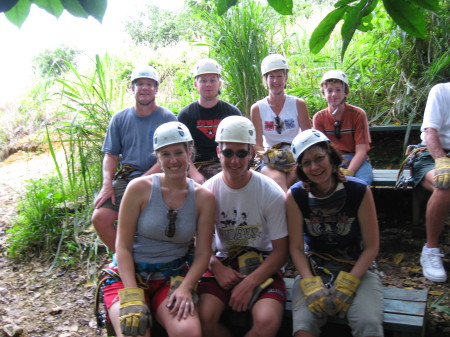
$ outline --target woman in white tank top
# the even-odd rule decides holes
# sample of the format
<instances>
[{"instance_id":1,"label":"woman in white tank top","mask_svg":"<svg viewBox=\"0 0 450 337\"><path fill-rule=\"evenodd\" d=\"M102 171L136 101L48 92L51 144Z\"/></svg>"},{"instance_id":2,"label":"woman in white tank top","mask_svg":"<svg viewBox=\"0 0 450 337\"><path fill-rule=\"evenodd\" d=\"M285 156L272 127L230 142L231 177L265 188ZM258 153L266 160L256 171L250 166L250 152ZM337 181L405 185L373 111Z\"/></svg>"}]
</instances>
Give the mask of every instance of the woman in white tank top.
<instances>
[{"instance_id":1,"label":"woman in white tank top","mask_svg":"<svg viewBox=\"0 0 450 337\"><path fill-rule=\"evenodd\" d=\"M261 70L269 95L263 99L255 103L251 108L250 115L256 131L256 140L255 151L264 151L277 144L282 143L291 143L294 137L301 131L311 128L310 120L305 102L301 99L285 93L289 67L286 60L282 55L276 54L271 54L262 61ZM261 172L275 180L283 189L286 192L291 185L295 182L295 169L287 172L272 168L266 165L262 167ZM285 145L288 149L290 145Z\"/></svg>"}]
</instances>

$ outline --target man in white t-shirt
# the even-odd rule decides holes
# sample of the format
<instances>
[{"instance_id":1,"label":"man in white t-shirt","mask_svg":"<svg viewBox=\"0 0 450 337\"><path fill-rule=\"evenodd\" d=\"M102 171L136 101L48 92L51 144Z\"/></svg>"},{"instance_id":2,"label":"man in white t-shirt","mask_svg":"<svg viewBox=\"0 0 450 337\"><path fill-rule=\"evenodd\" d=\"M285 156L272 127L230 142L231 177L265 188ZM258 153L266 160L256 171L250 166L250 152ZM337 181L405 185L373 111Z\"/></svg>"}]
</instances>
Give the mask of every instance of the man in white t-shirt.
<instances>
[{"instance_id":1,"label":"man in white t-shirt","mask_svg":"<svg viewBox=\"0 0 450 337\"><path fill-rule=\"evenodd\" d=\"M423 273L426 278L435 282L444 282L448 279L443 263L444 254L439 250L439 238L444 228L450 209L450 82L435 85L430 91L425 109L421 132L422 144L426 146L426 150L422 151L417 157L413 165L413 179L415 186L419 184L432 193L427 204L426 215L426 243L422 250L420 261L423 269Z\"/></svg>"},{"instance_id":2,"label":"man in white t-shirt","mask_svg":"<svg viewBox=\"0 0 450 337\"><path fill-rule=\"evenodd\" d=\"M199 290L200 299L199 310L204 336L232 336L220 322L220 317L227 307L242 314L251 309L253 323L248 335L276 336L283 317L286 292L280 269L286 262L288 254L288 244L285 205L285 195L282 189L271 179L258 172L249 169L254 153L255 130L251 120L241 116L230 116L222 120L217 129L216 138L218 145L217 152L223 170L203 184L215 194L218 209L216 217L215 232L216 255L211 257L209 269L205 276L211 276L200 283Z\"/></svg>"}]
</instances>

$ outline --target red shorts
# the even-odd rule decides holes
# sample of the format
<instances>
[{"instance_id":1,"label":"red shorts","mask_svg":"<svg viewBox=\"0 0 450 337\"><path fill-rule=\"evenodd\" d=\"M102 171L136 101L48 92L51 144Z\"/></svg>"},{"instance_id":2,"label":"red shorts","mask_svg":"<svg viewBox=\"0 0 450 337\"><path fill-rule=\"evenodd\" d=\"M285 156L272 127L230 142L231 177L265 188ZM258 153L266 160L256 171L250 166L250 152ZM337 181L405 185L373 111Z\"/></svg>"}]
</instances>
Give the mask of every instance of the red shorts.
<instances>
[{"instance_id":1,"label":"red shorts","mask_svg":"<svg viewBox=\"0 0 450 337\"><path fill-rule=\"evenodd\" d=\"M207 293L215 296L219 298L227 307L231 297L232 288L228 290L221 287L213 276L209 278L203 278L200 283L197 291L199 295ZM275 281L260 294L259 299L265 298L269 298L274 299L280 302L284 308L286 300L286 287L281 273L278 273L272 276L271 276ZM211 271L207 271L208 275L212 275Z\"/></svg>"},{"instance_id":2,"label":"red shorts","mask_svg":"<svg viewBox=\"0 0 450 337\"><path fill-rule=\"evenodd\" d=\"M152 313L155 313L158 308L161 304L167 297L170 287L169 282L165 279L160 280L150 281L147 282L149 289L145 290L146 301ZM105 305L108 311L111 305L119 301L118 291L124 288L123 282L119 280L111 284L107 285L103 288L103 300Z\"/></svg>"}]
</instances>

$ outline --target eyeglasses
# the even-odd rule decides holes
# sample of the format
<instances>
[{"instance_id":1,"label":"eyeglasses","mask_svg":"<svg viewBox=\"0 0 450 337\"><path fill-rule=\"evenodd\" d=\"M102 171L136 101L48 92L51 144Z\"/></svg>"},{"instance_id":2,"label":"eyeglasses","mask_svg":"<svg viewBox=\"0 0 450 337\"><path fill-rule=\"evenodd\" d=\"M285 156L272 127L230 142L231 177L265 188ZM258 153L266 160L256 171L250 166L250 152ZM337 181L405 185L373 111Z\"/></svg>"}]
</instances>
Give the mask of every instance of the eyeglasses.
<instances>
[{"instance_id":1,"label":"eyeglasses","mask_svg":"<svg viewBox=\"0 0 450 337\"><path fill-rule=\"evenodd\" d=\"M275 120L276 125L275 125L277 133L280 134L281 134L283 127L283 123L281 121L279 116L277 116L276 115Z\"/></svg>"},{"instance_id":2,"label":"eyeglasses","mask_svg":"<svg viewBox=\"0 0 450 337\"><path fill-rule=\"evenodd\" d=\"M235 155L239 158L244 158L248 156L250 152L247 150L239 150L235 152L233 150L229 149L220 150L224 157L229 158L233 157Z\"/></svg>"},{"instance_id":3,"label":"eyeglasses","mask_svg":"<svg viewBox=\"0 0 450 337\"><path fill-rule=\"evenodd\" d=\"M341 121L335 121L334 124L334 129L335 137L339 139L341 138L341 125L342 125Z\"/></svg>"},{"instance_id":4,"label":"eyeglasses","mask_svg":"<svg viewBox=\"0 0 450 337\"><path fill-rule=\"evenodd\" d=\"M313 163L317 165L318 165L323 162L323 160L327 157L322 155L323 156L318 156L315 158L311 160L309 160L302 162L299 166L304 169L308 169L312 166L312 162Z\"/></svg>"},{"instance_id":5,"label":"eyeglasses","mask_svg":"<svg viewBox=\"0 0 450 337\"><path fill-rule=\"evenodd\" d=\"M171 209L167 211L167 215L169 220L169 224L167 226L165 231L165 235L168 237L173 237L175 234L176 228L175 223L177 219L177 211Z\"/></svg>"}]
</instances>

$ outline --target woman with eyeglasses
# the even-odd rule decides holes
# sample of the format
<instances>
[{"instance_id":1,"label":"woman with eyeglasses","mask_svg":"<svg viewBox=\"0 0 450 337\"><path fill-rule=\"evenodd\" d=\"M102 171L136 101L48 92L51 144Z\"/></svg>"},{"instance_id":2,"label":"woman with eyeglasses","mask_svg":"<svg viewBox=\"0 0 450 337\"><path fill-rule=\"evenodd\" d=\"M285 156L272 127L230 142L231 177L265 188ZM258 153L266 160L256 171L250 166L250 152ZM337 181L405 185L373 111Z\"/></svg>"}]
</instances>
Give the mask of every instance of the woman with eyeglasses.
<instances>
[{"instance_id":1,"label":"woman with eyeglasses","mask_svg":"<svg viewBox=\"0 0 450 337\"><path fill-rule=\"evenodd\" d=\"M319 336L321 328L329 317L336 316L346 319L355 337L383 336L383 295L382 286L374 261L378 253L379 245L379 233L375 205L370 188L356 178L344 176L339 167L341 162L340 154L321 131L311 129L300 133L293 141L292 149L297 165L297 175L300 181L294 184L287 194L287 212L290 255L299 275L294 281L292 298L293 308L293 332L295 337L306 337Z\"/></svg>"},{"instance_id":2,"label":"woman with eyeglasses","mask_svg":"<svg viewBox=\"0 0 450 337\"><path fill-rule=\"evenodd\" d=\"M261 70L264 83L268 90L268 96L254 104L251 108L250 115L256 131L256 140L255 151L261 155L271 148L278 150L275 156L270 156L270 160L265 160L258 170L262 173L274 179L283 189L286 192L291 184L295 181L295 166L290 149L290 145L294 137L301 131L311 128L310 120L305 102L302 99L285 94L285 90L288 77L289 66L285 57L279 54L271 54L264 58L261 64Z\"/></svg>"},{"instance_id":3,"label":"woman with eyeglasses","mask_svg":"<svg viewBox=\"0 0 450 337\"><path fill-rule=\"evenodd\" d=\"M197 284L208 265L210 257L216 206L214 195L208 190L187 177L190 159L193 153L193 142L190 132L184 124L177 122L169 122L158 127L153 136L154 150L163 172L138 178L132 181L127 188L120 207L116 245L116 254L117 266L111 266L107 273L115 276L107 281L103 291L104 302L117 336L149 336L152 323L158 322L167 332L168 336L201 336L201 328L196 304L198 297L196 293ZM190 245L196 237L193 262L189 257Z\"/></svg>"},{"instance_id":4,"label":"woman with eyeglasses","mask_svg":"<svg viewBox=\"0 0 450 337\"><path fill-rule=\"evenodd\" d=\"M333 144L341 151L343 159L341 169L346 176L354 176L364 181L367 185L371 185L373 178L372 167L368 159L367 153L370 149L370 144L371 140L366 113L361 108L345 103L349 92L349 83L347 75L340 70L330 70L323 75L320 85L322 93L328 105L327 108L316 113L313 117L313 128L317 129L326 134Z\"/></svg>"}]
</instances>

